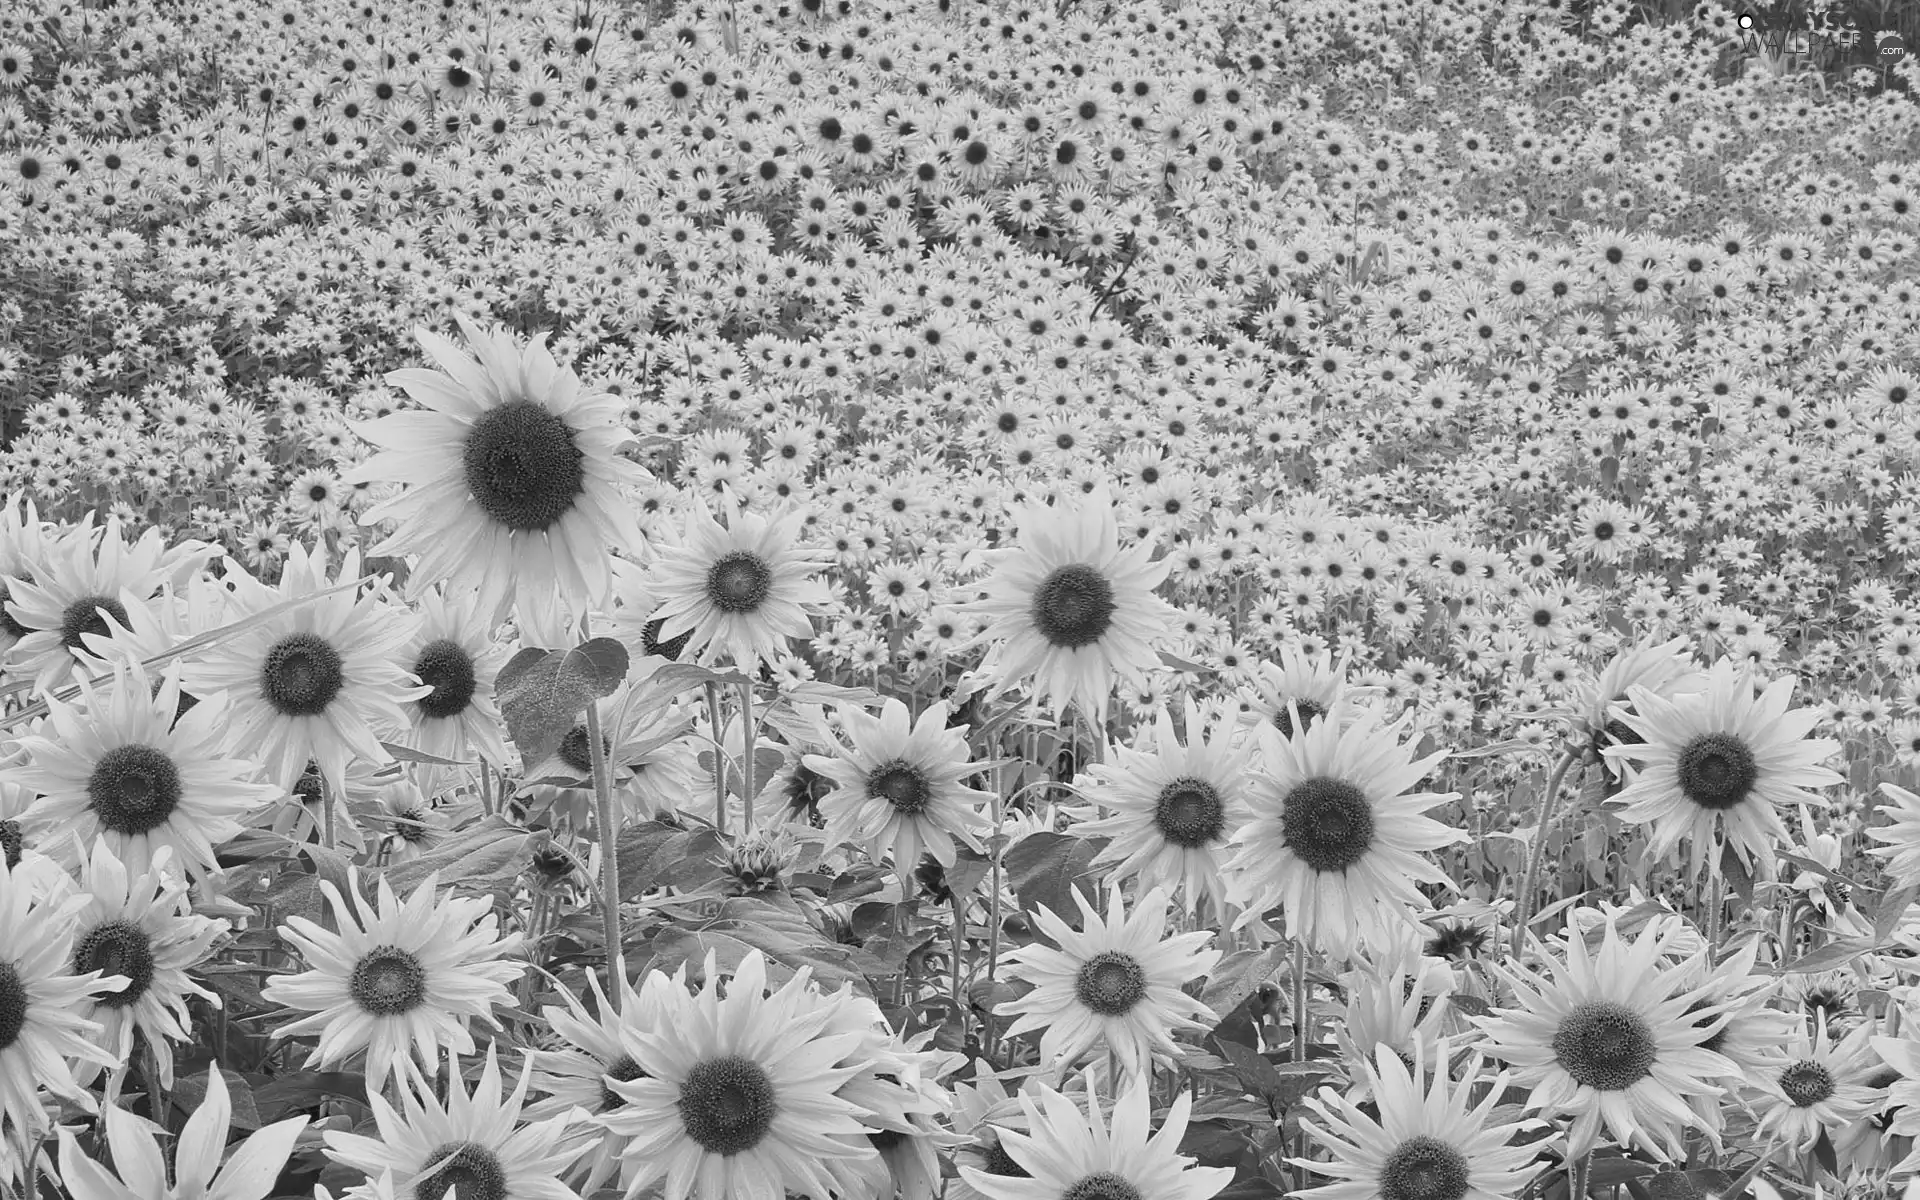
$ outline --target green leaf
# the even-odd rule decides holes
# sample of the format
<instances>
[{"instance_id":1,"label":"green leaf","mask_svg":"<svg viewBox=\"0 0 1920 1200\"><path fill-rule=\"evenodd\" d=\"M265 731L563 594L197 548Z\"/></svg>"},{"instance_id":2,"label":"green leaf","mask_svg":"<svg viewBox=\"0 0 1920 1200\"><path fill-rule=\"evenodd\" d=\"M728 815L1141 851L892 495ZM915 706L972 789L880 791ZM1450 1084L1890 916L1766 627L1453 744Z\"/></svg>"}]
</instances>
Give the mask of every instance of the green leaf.
<instances>
[{"instance_id":1,"label":"green leaf","mask_svg":"<svg viewBox=\"0 0 1920 1200\"><path fill-rule=\"evenodd\" d=\"M622 831L616 843L619 876L618 889L622 901L638 899L655 888L667 886L695 887L718 876L721 869L714 860L726 848L723 840L710 826L682 829L655 821L631 825Z\"/></svg>"},{"instance_id":2,"label":"green leaf","mask_svg":"<svg viewBox=\"0 0 1920 1200\"><path fill-rule=\"evenodd\" d=\"M625 647L614 638L600 637L566 650L527 648L516 653L496 676L495 693L510 735L529 765L552 755L590 702L613 693L625 678L629 662Z\"/></svg>"},{"instance_id":3,"label":"green leaf","mask_svg":"<svg viewBox=\"0 0 1920 1200\"><path fill-rule=\"evenodd\" d=\"M1781 974L1800 974L1824 971L1846 965L1861 955L1876 949L1877 942L1875 938L1859 937L1839 939L1794 961L1781 969Z\"/></svg>"},{"instance_id":4,"label":"green leaf","mask_svg":"<svg viewBox=\"0 0 1920 1200\"><path fill-rule=\"evenodd\" d=\"M221 1076L226 1085L231 1107L231 1129L241 1132L251 1132L261 1128L261 1121L252 1087L245 1076L225 1068L220 1068ZM182 1114L190 1114L200 1107L205 1098L208 1086L208 1070L195 1075L180 1075L169 1098Z\"/></svg>"},{"instance_id":5,"label":"green leaf","mask_svg":"<svg viewBox=\"0 0 1920 1200\"><path fill-rule=\"evenodd\" d=\"M1808 872L1839 882L1859 891L1871 891L1865 886L1846 874L1806 857L1781 851L1778 855L1779 860Z\"/></svg>"},{"instance_id":6,"label":"green leaf","mask_svg":"<svg viewBox=\"0 0 1920 1200\"><path fill-rule=\"evenodd\" d=\"M991 868L991 861L989 857L960 845L956 850L956 860L953 866L946 869L944 873L946 885L957 899L970 895L987 876Z\"/></svg>"},{"instance_id":7,"label":"green leaf","mask_svg":"<svg viewBox=\"0 0 1920 1200\"><path fill-rule=\"evenodd\" d=\"M263 1126L288 1117L313 1112L326 1098L343 1098L365 1107L367 1094L365 1074L361 1072L326 1072L311 1070L299 1070L275 1078L252 1091L258 1117Z\"/></svg>"},{"instance_id":8,"label":"green leaf","mask_svg":"<svg viewBox=\"0 0 1920 1200\"><path fill-rule=\"evenodd\" d=\"M514 825L501 816L493 814L419 858L387 868L384 876L398 897L406 897L432 873L439 872L439 885L484 889L518 876L532 860L536 841L541 835Z\"/></svg>"},{"instance_id":9,"label":"green leaf","mask_svg":"<svg viewBox=\"0 0 1920 1200\"><path fill-rule=\"evenodd\" d=\"M1242 949L1234 952L1217 964L1198 999L1222 1019L1235 1010L1252 995L1261 983L1269 981L1288 964L1291 949L1288 943L1277 943L1263 950Z\"/></svg>"},{"instance_id":10,"label":"green leaf","mask_svg":"<svg viewBox=\"0 0 1920 1200\"><path fill-rule=\"evenodd\" d=\"M442 766L459 766L472 765L471 760L454 760L440 757L426 752L402 745L381 741L380 744L392 758L399 761Z\"/></svg>"},{"instance_id":11,"label":"green leaf","mask_svg":"<svg viewBox=\"0 0 1920 1200\"><path fill-rule=\"evenodd\" d=\"M1043 830L1029 835L1008 850L1003 860L1007 880L1013 888L1023 911L1044 906L1072 927L1078 929L1082 918L1071 892L1076 884L1094 907L1104 909L1099 888L1100 875L1089 868L1092 861L1108 842L1107 838L1086 838Z\"/></svg>"},{"instance_id":12,"label":"green leaf","mask_svg":"<svg viewBox=\"0 0 1920 1200\"><path fill-rule=\"evenodd\" d=\"M1884 893L1873 911L1872 922L1877 942L1884 943L1892 934L1908 911L1920 889L1910 885Z\"/></svg>"}]
</instances>

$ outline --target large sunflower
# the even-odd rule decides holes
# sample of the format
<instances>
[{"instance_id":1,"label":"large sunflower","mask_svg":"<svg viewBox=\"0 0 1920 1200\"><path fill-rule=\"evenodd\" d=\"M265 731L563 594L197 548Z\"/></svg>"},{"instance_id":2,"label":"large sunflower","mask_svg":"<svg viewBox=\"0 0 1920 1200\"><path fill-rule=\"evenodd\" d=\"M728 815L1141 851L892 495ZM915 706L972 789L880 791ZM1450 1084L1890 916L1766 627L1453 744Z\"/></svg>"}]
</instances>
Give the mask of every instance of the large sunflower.
<instances>
[{"instance_id":1,"label":"large sunflower","mask_svg":"<svg viewBox=\"0 0 1920 1200\"><path fill-rule=\"evenodd\" d=\"M1209 974L1221 956L1208 929L1166 937L1167 895L1155 888L1138 897L1130 917L1115 886L1105 920L1075 885L1071 891L1082 913L1084 932L1077 932L1043 905L1034 907L1035 923L1059 948L1035 942L1004 955L1010 976L1036 985L1025 996L998 1004L997 1013L1019 1017L1005 1032L1009 1037L1041 1029L1041 1058L1061 1074L1092 1052L1109 1049L1127 1074L1147 1074L1155 1057L1172 1058L1180 1053L1171 1036L1175 1031L1207 1028L1195 1018L1208 1014L1206 1007L1180 989L1184 984Z\"/></svg>"},{"instance_id":2,"label":"large sunflower","mask_svg":"<svg viewBox=\"0 0 1920 1200\"><path fill-rule=\"evenodd\" d=\"M1373 1113L1328 1087L1304 1102L1323 1123L1301 1122L1307 1133L1334 1156L1332 1161L1288 1160L1337 1181L1293 1194L1305 1200L1443 1200L1509 1200L1520 1193L1533 1172L1536 1146L1511 1142L1531 1122L1489 1124L1507 1089L1505 1076L1497 1077L1477 1108L1469 1101L1468 1088L1482 1078L1482 1063L1477 1053L1469 1061L1458 1084L1449 1078L1450 1043L1440 1038L1430 1054L1414 1053L1410 1066L1388 1046L1377 1046L1374 1060L1360 1064Z\"/></svg>"},{"instance_id":3,"label":"large sunflower","mask_svg":"<svg viewBox=\"0 0 1920 1200\"><path fill-rule=\"evenodd\" d=\"M21 816L21 827L39 847L71 869L78 869L85 847L102 838L130 872L147 873L160 847L171 847L175 867L196 879L215 869L215 848L241 831L243 818L271 801L280 790L254 781L258 768L253 762L221 755L229 714L225 696L212 695L179 717L181 670L170 663L155 690L144 667L122 662L101 692L83 681L80 699L71 705L53 699L39 733L18 738L21 761L0 773L41 795Z\"/></svg>"},{"instance_id":4,"label":"large sunflower","mask_svg":"<svg viewBox=\"0 0 1920 1200\"><path fill-rule=\"evenodd\" d=\"M683 653L706 665L725 660L750 675L789 651L788 638L813 636L809 609L826 604L829 597L825 582L813 577L826 561L800 542L806 513L797 509L775 519L737 509L723 528L701 500L691 501L680 545L655 545L644 583L658 601L645 628L661 622L649 638L657 645L688 636Z\"/></svg>"},{"instance_id":5,"label":"large sunflower","mask_svg":"<svg viewBox=\"0 0 1920 1200\"><path fill-rule=\"evenodd\" d=\"M805 968L779 990L768 991L764 956L754 949L724 986L713 954L708 954L701 991L691 995L684 986L684 964L673 985L661 989L657 1024L650 1030L623 1029L623 1044L639 1070L631 1080L608 1079L608 1086L627 1103L599 1114L600 1125L624 1140L625 1196L632 1200L657 1182L665 1199L782 1200L788 1193L823 1200L834 1194L839 1163L876 1157L857 1105L835 1094L864 1065L847 1054L864 1040L862 1032L833 1029L834 1004L801 1007L800 995L813 984Z\"/></svg>"},{"instance_id":6,"label":"large sunflower","mask_svg":"<svg viewBox=\"0 0 1920 1200\"><path fill-rule=\"evenodd\" d=\"M1642 743L1607 746L1602 752L1610 758L1628 758L1641 764L1638 776L1613 799L1624 821L1650 825L1648 851L1657 858L1666 856L1683 837L1690 840L1692 874L1702 871L1717 852L1716 827L1748 867L1771 876L1774 844L1789 838L1779 814L1782 807L1801 804L1824 809L1824 798L1805 790L1844 782L1839 773L1818 765L1841 750L1838 741L1805 736L1822 718L1819 709L1788 710L1794 680L1790 675L1773 681L1757 696L1751 672L1727 659L1710 669L1700 691L1664 698L1642 686L1630 689L1635 712L1623 718Z\"/></svg>"},{"instance_id":7,"label":"large sunflower","mask_svg":"<svg viewBox=\"0 0 1920 1200\"><path fill-rule=\"evenodd\" d=\"M1276 903L1284 910L1289 933L1343 959L1357 947L1382 944L1392 923L1412 923L1414 911L1431 907L1415 883L1447 885L1450 880L1424 854L1468 837L1422 814L1457 797L1452 793L1407 793L1447 755L1443 751L1416 761L1398 739L1412 718L1381 728L1370 714L1352 720L1340 707L1309 725L1296 721L1291 738L1265 726L1259 731L1265 764L1255 780L1251 802L1255 817L1235 834L1237 850L1228 868L1230 890L1245 909L1238 923L1254 922Z\"/></svg>"},{"instance_id":8,"label":"large sunflower","mask_svg":"<svg viewBox=\"0 0 1920 1200\"><path fill-rule=\"evenodd\" d=\"M356 867L348 869L351 904L329 880L319 884L335 913L340 932L329 932L305 917L290 916L279 932L311 968L298 975L273 975L261 992L268 1001L315 1014L275 1028L274 1038L319 1033L309 1065L331 1068L363 1048L369 1085L376 1088L416 1055L421 1064L435 1065L442 1045L470 1054L476 1046L467 1025L476 1016L497 1028L492 1006L511 999L507 986L524 972L527 964L503 957L520 949L521 934L499 935L491 900L438 895L436 874L428 876L402 906L384 877L378 880L377 907L365 903Z\"/></svg>"},{"instance_id":9,"label":"large sunflower","mask_svg":"<svg viewBox=\"0 0 1920 1200\"><path fill-rule=\"evenodd\" d=\"M619 488L646 482L645 471L616 452L632 438L622 422L623 402L608 394L587 394L574 371L558 366L541 337L522 347L504 330L485 332L461 314L454 315L478 360L441 335L420 327L415 336L445 374L411 367L388 373L387 380L427 407L352 425L357 434L384 449L346 473L344 482L395 481L411 485L404 493L368 507L359 520L364 525L395 518L398 528L369 552L378 555L416 553L408 588L413 597L443 579L456 591L479 591L481 612L490 626L499 623L517 603L517 623L536 644L562 646L579 614L602 603L609 586L609 550L638 546L642 537Z\"/></svg>"},{"instance_id":10,"label":"large sunflower","mask_svg":"<svg viewBox=\"0 0 1920 1200\"><path fill-rule=\"evenodd\" d=\"M1216 728L1209 742L1202 712L1190 698L1185 705L1185 744L1177 737L1169 710L1160 711L1150 738L1138 749L1116 746L1107 761L1090 766L1088 795L1111 813L1077 826L1077 835L1113 838L1093 863L1094 867L1112 865L1111 881L1138 878L1142 886L1178 891L1189 915L1210 898L1218 915L1226 899L1222 871L1231 834L1253 818L1247 800L1252 783L1253 742L1229 743L1230 729Z\"/></svg>"},{"instance_id":11,"label":"large sunflower","mask_svg":"<svg viewBox=\"0 0 1920 1200\"><path fill-rule=\"evenodd\" d=\"M1174 1098L1158 1131L1151 1131L1152 1101L1147 1074L1134 1078L1114 1104L1110 1123L1102 1117L1098 1101L1089 1093L1085 1108L1066 1095L1038 1083L1019 1096L1030 1130L997 1129L999 1147L1019 1173L985 1171L966 1165L960 1166L961 1179L985 1200L1211 1200L1232 1181L1232 1168L1199 1167L1177 1151L1189 1123L1194 1098L1184 1089Z\"/></svg>"},{"instance_id":12,"label":"large sunflower","mask_svg":"<svg viewBox=\"0 0 1920 1200\"><path fill-rule=\"evenodd\" d=\"M850 706L840 712L852 746L843 756L805 755L802 764L837 785L819 801L831 841L864 843L876 863L890 849L897 869L904 873L917 868L922 852L930 853L945 868L956 862L955 839L984 854L979 836L991 824L979 807L989 796L961 782L974 771L963 728L948 728L945 704L931 704L914 723L905 704L889 697L878 719Z\"/></svg>"},{"instance_id":13,"label":"large sunflower","mask_svg":"<svg viewBox=\"0 0 1920 1200\"><path fill-rule=\"evenodd\" d=\"M1113 497L1101 486L1071 508L1028 505L1013 509L1021 545L984 553L994 573L980 586L985 595L963 607L989 622L981 637L993 643L981 667L981 679L994 682L994 695L1033 675L1036 698L1051 698L1056 720L1072 702L1098 725L1104 724L1116 675L1138 681L1160 663L1153 642L1171 632L1173 609L1153 591L1166 579L1171 558L1148 562L1154 546L1148 541L1126 549L1119 544Z\"/></svg>"},{"instance_id":14,"label":"large sunflower","mask_svg":"<svg viewBox=\"0 0 1920 1200\"><path fill-rule=\"evenodd\" d=\"M364 596L351 589L302 603L216 644L184 665L183 682L197 697L227 690L235 711L227 726L229 742L266 766L271 782L291 791L312 760L338 798L352 758L378 763L388 761L379 734L394 735L407 724L401 704L429 696L435 688L417 683L396 655L413 635L415 618L376 589ZM334 579L327 576L325 547L292 547L277 589L239 573L229 612L235 620L351 581L361 574L359 550L348 550Z\"/></svg>"},{"instance_id":15,"label":"large sunflower","mask_svg":"<svg viewBox=\"0 0 1920 1200\"><path fill-rule=\"evenodd\" d=\"M439 586L418 595L420 622L398 653L398 660L432 692L401 706L409 725L402 739L414 749L442 758L465 762L473 755L501 770L510 758L501 734L502 718L492 694L495 677L513 651L507 644L495 641L471 594L449 597ZM423 789L430 795L442 791L454 769L434 766L420 770Z\"/></svg>"},{"instance_id":16,"label":"large sunflower","mask_svg":"<svg viewBox=\"0 0 1920 1200\"><path fill-rule=\"evenodd\" d=\"M521 1123L521 1112L533 1071L531 1062L524 1063L515 1089L505 1099L496 1045L489 1043L484 1069L470 1092L464 1083L457 1055L448 1048L446 1101L439 1099L434 1082L415 1069L406 1072L398 1111L375 1089L368 1094L379 1136L372 1138L331 1129L324 1134L329 1158L378 1178L390 1172L414 1200L436 1200L451 1195L478 1200L580 1200L579 1194L559 1180L587 1146L570 1132L578 1114L572 1108L541 1121Z\"/></svg>"},{"instance_id":17,"label":"large sunflower","mask_svg":"<svg viewBox=\"0 0 1920 1200\"><path fill-rule=\"evenodd\" d=\"M1686 1105L1689 1097L1721 1095L1721 1089L1706 1081L1736 1072L1733 1062L1703 1046L1725 1022L1697 1018L1694 1002L1710 997L1706 985L1682 991L1694 969L1665 961L1665 949L1680 925L1649 925L1631 945L1622 941L1615 918L1609 915L1597 956L1572 919L1566 930L1567 961L1553 961L1551 983L1496 963L1491 966L1512 989L1514 1003L1476 1021L1488 1035L1490 1052L1516 1067L1515 1083L1527 1091L1529 1108L1550 1116L1571 1115L1567 1153L1575 1158L1595 1148L1602 1124L1623 1149L1637 1144L1662 1157L1683 1154L1680 1127L1712 1129Z\"/></svg>"}]
</instances>

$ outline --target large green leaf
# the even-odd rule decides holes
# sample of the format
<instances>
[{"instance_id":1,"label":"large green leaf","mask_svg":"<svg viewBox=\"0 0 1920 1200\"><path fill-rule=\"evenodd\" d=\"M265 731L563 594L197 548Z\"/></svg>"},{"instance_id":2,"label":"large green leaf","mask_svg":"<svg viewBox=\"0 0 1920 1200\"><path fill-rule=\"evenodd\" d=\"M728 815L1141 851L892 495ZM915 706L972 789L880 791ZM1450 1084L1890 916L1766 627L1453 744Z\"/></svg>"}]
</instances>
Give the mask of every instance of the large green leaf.
<instances>
[{"instance_id":1,"label":"large green leaf","mask_svg":"<svg viewBox=\"0 0 1920 1200\"><path fill-rule=\"evenodd\" d=\"M527 648L516 653L495 677L495 693L509 732L527 764L537 763L553 753L590 702L616 691L628 672L628 655L624 646L614 638L599 637L567 650Z\"/></svg>"},{"instance_id":2,"label":"large green leaf","mask_svg":"<svg viewBox=\"0 0 1920 1200\"><path fill-rule=\"evenodd\" d=\"M1099 889L1100 874L1089 869L1094 858L1109 843L1107 838L1084 838L1069 834L1042 831L1028 835L1006 853L1003 860L1007 878L1024 911L1043 905L1076 929L1080 926L1080 912L1071 894L1076 884L1088 900L1104 910Z\"/></svg>"}]
</instances>

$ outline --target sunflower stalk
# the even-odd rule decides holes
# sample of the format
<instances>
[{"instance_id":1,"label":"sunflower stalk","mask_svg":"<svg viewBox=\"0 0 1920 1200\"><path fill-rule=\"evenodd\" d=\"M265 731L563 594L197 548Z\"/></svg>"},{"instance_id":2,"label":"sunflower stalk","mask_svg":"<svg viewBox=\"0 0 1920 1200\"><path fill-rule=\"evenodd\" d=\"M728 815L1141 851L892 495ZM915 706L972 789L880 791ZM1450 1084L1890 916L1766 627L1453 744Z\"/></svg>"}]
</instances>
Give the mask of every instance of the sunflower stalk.
<instances>
[{"instance_id":1,"label":"sunflower stalk","mask_svg":"<svg viewBox=\"0 0 1920 1200\"><path fill-rule=\"evenodd\" d=\"M1304 938L1295 933L1291 999L1294 1031L1291 1061L1296 1064L1304 1064L1307 1060L1309 1021L1307 1005L1307 948ZM1308 1144L1306 1132L1303 1126L1295 1132L1294 1157L1304 1161L1308 1155ZM1311 1185L1311 1173L1304 1165L1299 1168L1298 1187L1304 1190Z\"/></svg>"},{"instance_id":2,"label":"sunflower stalk","mask_svg":"<svg viewBox=\"0 0 1920 1200\"><path fill-rule=\"evenodd\" d=\"M1511 942L1511 955L1517 958L1522 954L1527 931L1534 911L1534 903L1547 833L1554 815L1559 790L1567 772L1579 758L1578 753L1569 748L1556 765L1548 780L1540 801L1540 814L1530 843L1522 883L1516 898L1515 921Z\"/></svg>"},{"instance_id":3,"label":"sunflower stalk","mask_svg":"<svg viewBox=\"0 0 1920 1200\"><path fill-rule=\"evenodd\" d=\"M596 823L601 845L601 905L607 952L609 998L617 1015L621 1006L625 973L621 947L618 887L619 883L612 789L597 710L597 700L589 700L586 709L587 737L594 790ZM724 780L721 811L724 815Z\"/></svg>"},{"instance_id":4,"label":"sunflower stalk","mask_svg":"<svg viewBox=\"0 0 1920 1200\"><path fill-rule=\"evenodd\" d=\"M1592 1154L1590 1152L1577 1156L1572 1165L1572 1172L1569 1196L1571 1200L1586 1200L1590 1192Z\"/></svg>"},{"instance_id":5,"label":"sunflower stalk","mask_svg":"<svg viewBox=\"0 0 1920 1200\"><path fill-rule=\"evenodd\" d=\"M752 682L744 680L738 685L742 714L742 726L747 732L743 756L740 763L740 771L743 806L742 838L751 833L754 825L755 773L754 759L756 739L753 735L754 694Z\"/></svg>"},{"instance_id":6,"label":"sunflower stalk","mask_svg":"<svg viewBox=\"0 0 1920 1200\"><path fill-rule=\"evenodd\" d=\"M705 688L714 745L715 811L715 831L724 837L726 831L726 753L722 733L721 701L718 684L708 681Z\"/></svg>"}]
</instances>

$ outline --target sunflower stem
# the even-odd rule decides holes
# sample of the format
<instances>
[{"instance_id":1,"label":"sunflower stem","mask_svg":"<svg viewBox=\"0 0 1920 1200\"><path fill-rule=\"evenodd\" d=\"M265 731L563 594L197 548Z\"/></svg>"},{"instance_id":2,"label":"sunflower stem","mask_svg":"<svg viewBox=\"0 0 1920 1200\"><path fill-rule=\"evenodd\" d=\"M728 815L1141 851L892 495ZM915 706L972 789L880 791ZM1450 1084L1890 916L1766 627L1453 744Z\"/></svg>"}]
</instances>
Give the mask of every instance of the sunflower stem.
<instances>
[{"instance_id":1,"label":"sunflower stem","mask_svg":"<svg viewBox=\"0 0 1920 1200\"><path fill-rule=\"evenodd\" d=\"M992 830L989 843L990 876L988 943L986 974L990 981L997 980L997 966L1002 919L1003 853L1002 819L1003 815L1001 798L1005 777L1005 765L1003 759L994 766L994 786L989 799ZM993 1015L990 1006L985 1018L985 1034L983 1044L990 1061L994 1057L996 1036L993 1023Z\"/></svg>"},{"instance_id":2,"label":"sunflower stem","mask_svg":"<svg viewBox=\"0 0 1920 1200\"><path fill-rule=\"evenodd\" d=\"M715 812L715 825L717 833L724 836L726 832L726 753L722 732L721 700L718 685L709 681L705 687L714 744Z\"/></svg>"},{"instance_id":3,"label":"sunflower stem","mask_svg":"<svg viewBox=\"0 0 1920 1200\"><path fill-rule=\"evenodd\" d=\"M1515 923L1511 941L1511 955L1517 958L1521 956L1525 943L1526 934L1534 913L1534 901L1548 828L1553 818L1560 787L1567 772L1580 756L1570 748L1555 766L1540 800L1540 812L1530 844L1521 887L1516 897Z\"/></svg>"},{"instance_id":4,"label":"sunflower stem","mask_svg":"<svg viewBox=\"0 0 1920 1200\"><path fill-rule=\"evenodd\" d=\"M597 700L589 700L586 709L587 736L596 807L596 823L601 845L601 903L609 977L607 990L615 1012L619 1013L625 978L620 936L618 885L619 881L612 790L597 710Z\"/></svg>"},{"instance_id":5,"label":"sunflower stem","mask_svg":"<svg viewBox=\"0 0 1920 1200\"><path fill-rule=\"evenodd\" d=\"M950 891L953 910L951 971L952 976L951 997L956 1015L961 1012L963 954L966 943L965 932L966 925L965 916L966 896L958 891Z\"/></svg>"},{"instance_id":6,"label":"sunflower stem","mask_svg":"<svg viewBox=\"0 0 1920 1200\"><path fill-rule=\"evenodd\" d=\"M1592 1156L1591 1152L1577 1156L1572 1165L1572 1173L1570 1185L1570 1200L1586 1200L1590 1191Z\"/></svg>"},{"instance_id":7,"label":"sunflower stem","mask_svg":"<svg viewBox=\"0 0 1920 1200\"><path fill-rule=\"evenodd\" d=\"M1294 1032L1291 1062L1303 1065L1307 1060L1309 1025L1307 997L1307 949L1305 939L1295 932L1292 989L1292 1000ZM1294 1157L1303 1160L1309 1155L1306 1132L1303 1126L1295 1134ZM1298 1175L1298 1188L1307 1189L1312 1182L1309 1170L1301 1165Z\"/></svg>"},{"instance_id":8,"label":"sunflower stem","mask_svg":"<svg viewBox=\"0 0 1920 1200\"><path fill-rule=\"evenodd\" d=\"M755 769L754 756L756 739L753 734L754 693L751 681L743 681L739 686L739 696L742 709L742 726L747 732L740 769L743 805L742 837L751 834L754 825Z\"/></svg>"}]
</instances>

